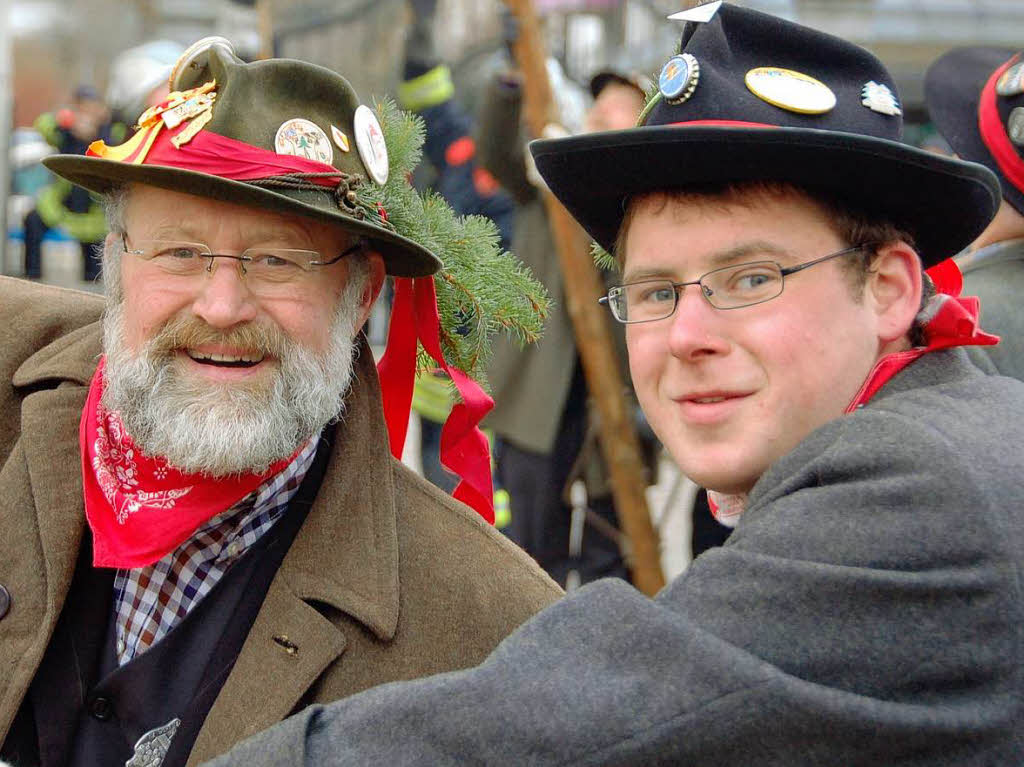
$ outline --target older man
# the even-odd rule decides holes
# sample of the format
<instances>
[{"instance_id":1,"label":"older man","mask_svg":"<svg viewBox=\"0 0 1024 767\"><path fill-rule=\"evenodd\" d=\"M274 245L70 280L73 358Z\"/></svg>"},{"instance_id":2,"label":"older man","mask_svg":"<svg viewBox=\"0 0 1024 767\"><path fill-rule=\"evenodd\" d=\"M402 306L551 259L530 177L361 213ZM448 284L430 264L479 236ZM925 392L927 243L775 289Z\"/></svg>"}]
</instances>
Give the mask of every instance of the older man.
<instances>
[{"instance_id":1,"label":"older man","mask_svg":"<svg viewBox=\"0 0 1024 767\"><path fill-rule=\"evenodd\" d=\"M91 157L56 157L52 169L106 198L110 228L104 254L106 300L14 280L0 280L0 600L0 758L21 765L194 765L311 703L331 701L376 684L475 664L517 625L561 593L534 563L470 511L403 468L390 454L373 356L359 332L387 274L423 277L439 268L438 258L392 226L377 199L390 170L378 120L340 76L298 61L240 62L223 39L193 45L173 74L171 99L144 115L139 133L124 147L93 146Z\"/></svg>"},{"instance_id":2,"label":"older man","mask_svg":"<svg viewBox=\"0 0 1024 767\"><path fill-rule=\"evenodd\" d=\"M956 297L955 272L942 268L923 274L973 240L996 211L999 187L985 168L929 154L900 143L900 107L891 77L874 57L844 41L748 9L716 4L697 9L711 21L684 28L682 52L665 64L657 96L637 129L534 144L538 167L554 191L605 248L617 250L624 272L606 302L626 328L633 382L649 420L684 472L718 493L720 515L738 525L725 546L707 552L653 600L608 579L584 588L528 621L477 668L376 690L300 715L214 763L219 765L494 764L571 765L907 765L1018 764L1024 756L1024 608L1019 577L1024 565L1024 508L1019 501L1024 433L1024 384L978 371L959 346L994 342L977 328L975 301Z\"/></svg>"}]
</instances>

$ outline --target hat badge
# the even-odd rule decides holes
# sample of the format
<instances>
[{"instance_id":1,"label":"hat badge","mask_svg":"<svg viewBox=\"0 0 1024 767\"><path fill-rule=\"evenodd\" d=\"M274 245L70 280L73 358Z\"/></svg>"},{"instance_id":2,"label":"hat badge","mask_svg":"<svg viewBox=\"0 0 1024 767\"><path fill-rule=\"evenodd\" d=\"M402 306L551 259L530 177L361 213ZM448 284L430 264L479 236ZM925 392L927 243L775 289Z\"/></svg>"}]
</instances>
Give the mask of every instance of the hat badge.
<instances>
[{"instance_id":1,"label":"hat badge","mask_svg":"<svg viewBox=\"0 0 1024 767\"><path fill-rule=\"evenodd\" d=\"M996 85L996 91L999 96L1004 97L1014 97L1024 93L1024 62L1018 62L1005 71L1000 77Z\"/></svg>"},{"instance_id":2,"label":"hat badge","mask_svg":"<svg viewBox=\"0 0 1024 767\"><path fill-rule=\"evenodd\" d=\"M902 111L895 96L888 86L870 80L863 87L861 95L863 105L875 112L892 116L902 115Z\"/></svg>"},{"instance_id":3,"label":"hat badge","mask_svg":"<svg viewBox=\"0 0 1024 767\"><path fill-rule=\"evenodd\" d=\"M770 66L756 68L748 71L745 77L745 83L749 90L759 98L768 103L791 112L813 115L824 114L831 111L837 103L837 98L831 89L821 81L803 73L783 68Z\"/></svg>"},{"instance_id":4,"label":"hat badge","mask_svg":"<svg viewBox=\"0 0 1024 767\"><path fill-rule=\"evenodd\" d=\"M358 152L370 176L377 184L382 185L386 183L389 173L389 164L387 148L381 127L373 111L364 105L359 105L355 111L353 118L353 124L356 144Z\"/></svg>"},{"instance_id":5,"label":"hat badge","mask_svg":"<svg viewBox=\"0 0 1024 767\"><path fill-rule=\"evenodd\" d=\"M662 97L670 104L680 104L688 100L696 90L700 75L700 67L696 58L687 52L672 57L663 67L659 76L659 91Z\"/></svg>"},{"instance_id":6,"label":"hat badge","mask_svg":"<svg viewBox=\"0 0 1024 767\"><path fill-rule=\"evenodd\" d=\"M331 143L323 129L315 123L300 117L294 117L290 120L285 120L278 129L274 137L274 150L279 154L288 154L294 157L304 157L308 160L315 160L329 165L334 162L334 151L331 147Z\"/></svg>"}]
</instances>

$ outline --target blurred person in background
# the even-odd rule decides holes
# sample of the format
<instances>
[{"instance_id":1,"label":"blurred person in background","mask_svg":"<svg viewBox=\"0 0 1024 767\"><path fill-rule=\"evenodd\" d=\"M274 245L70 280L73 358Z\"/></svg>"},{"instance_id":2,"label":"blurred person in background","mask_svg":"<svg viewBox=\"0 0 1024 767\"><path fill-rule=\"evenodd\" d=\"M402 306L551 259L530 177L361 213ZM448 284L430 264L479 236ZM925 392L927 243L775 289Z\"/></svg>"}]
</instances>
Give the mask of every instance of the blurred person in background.
<instances>
[{"instance_id":1,"label":"blurred person in background","mask_svg":"<svg viewBox=\"0 0 1024 767\"><path fill-rule=\"evenodd\" d=\"M964 47L946 53L928 68L925 79L926 104L934 123L958 157L987 166L999 179L1003 199L994 220L970 247L961 260L965 292L980 297L984 327L1002 337L999 345L970 348L969 352L982 370L1024 380L1024 207L1024 58L1019 50L987 47Z\"/></svg>"},{"instance_id":2,"label":"blurred person in background","mask_svg":"<svg viewBox=\"0 0 1024 767\"><path fill-rule=\"evenodd\" d=\"M578 573L580 584L605 576L629 577L620 551L608 472L598 445L596 426L562 286L569 276L563 274L541 194L541 182L527 153L521 113L522 101L521 75L515 69L498 74L488 86L481 106L478 129L479 163L490 171L517 204L511 249L543 283L554 300L542 341L524 349L507 340L498 340L488 374L496 405L486 422L498 438L495 453L498 481L509 493L510 520L506 533L536 559L553 578L565 586L569 572ZM573 115L572 87L553 79L553 89L567 127L582 119L573 132L595 132L633 127L643 106L647 82L636 74L608 69L595 74L590 81L591 104L582 115ZM569 486L579 479L586 487L586 505L604 524L586 524L580 554L570 555L570 536L572 509ZM618 360L627 381L624 341L621 328L613 328ZM506 19L505 30L511 47L516 31L514 20ZM644 445L651 456L647 466L653 466L654 446L650 441Z\"/></svg>"},{"instance_id":3,"label":"blurred person in background","mask_svg":"<svg viewBox=\"0 0 1024 767\"><path fill-rule=\"evenodd\" d=\"M42 276L42 242L47 230L60 229L80 244L82 258L82 278L88 282L96 281L100 272L100 260L97 250L107 230L102 209L87 191L58 178L38 192L35 208L24 218L24 259L25 277L39 280ZM33 128L61 154L84 154L93 141L100 140L117 143L126 136L124 126L112 122L109 108L92 86L82 85L75 89L71 105L52 113L45 113L37 118Z\"/></svg>"},{"instance_id":4,"label":"blurred person in background","mask_svg":"<svg viewBox=\"0 0 1024 767\"><path fill-rule=\"evenodd\" d=\"M504 251L510 247L515 210L514 202L493 177L477 160L472 120L458 102L450 69L438 54L434 33L437 0L409 0L411 19L404 47L403 79L397 93L399 104L423 118L425 129L424 156L433 172L430 184L460 215L484 215L495 223L500 237L499 246ZM424 370L417 377L412 407L420 417L420 447L424 476L443 490L450 491L455 487L455 476L442 465L440 454L441 425L446 421L452 405L451 383L441 370ZM496 488L496 525L501 528L505 522L503 491Z\"/></svg>"}]
</instances>

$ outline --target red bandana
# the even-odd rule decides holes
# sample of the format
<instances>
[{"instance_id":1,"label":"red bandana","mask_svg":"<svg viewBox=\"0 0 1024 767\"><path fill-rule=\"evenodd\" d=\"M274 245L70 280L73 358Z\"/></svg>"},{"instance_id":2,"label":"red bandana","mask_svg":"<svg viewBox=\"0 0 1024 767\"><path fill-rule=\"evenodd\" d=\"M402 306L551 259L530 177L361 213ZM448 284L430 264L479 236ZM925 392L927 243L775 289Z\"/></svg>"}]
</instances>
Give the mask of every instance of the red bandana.
<instances>
[{"instance_id":1,"label":"red bandana","mask_svg":"<svg viewBox=\"0 0 1024 767\"><path fill-rule=\"evenodd\" d=\"M80 442L86 518L94 536L94 567L128 568L145 567L161 559L189 538L200 525L229 508L287 466L294 456L279 461L262 474L247 474L215 479L199 474L184 474L162 460L148 457L137 448L126 431L118 414L106 410L101 401L104 384L103 373L105 358L101 358L91 382L80 425Z\"/></svg>"}]
</instances>

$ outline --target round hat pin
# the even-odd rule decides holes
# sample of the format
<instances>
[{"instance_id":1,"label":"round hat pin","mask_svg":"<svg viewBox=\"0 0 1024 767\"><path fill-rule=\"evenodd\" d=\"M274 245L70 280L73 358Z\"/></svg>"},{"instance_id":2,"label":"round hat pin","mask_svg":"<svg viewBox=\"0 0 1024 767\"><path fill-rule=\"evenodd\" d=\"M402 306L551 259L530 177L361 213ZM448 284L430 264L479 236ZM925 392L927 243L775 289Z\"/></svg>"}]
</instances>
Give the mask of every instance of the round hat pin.
<instances>
[{"instance_id":1,"label":"round hat pin","mask_svg":"<svg viewBox=\"0 0 1024 767\"><path fill-rule=\"evenodd\" d=\"M1013 97L1024 94L1024 62L1018 62L1005 71L1000 77L996 85L996 91L999 96L1006 97Z\"/></svg>"},{"instance_id":2,"label":"round hat pin","mask_svg":"<svg viewBox=\"0 0 1024 767\"><path fill-rule=\"evenodd\" d=\"M832 110L837 103L836 96L828 86L813 77L792 70L776 67L761 67L750 70L746 75L745 83L749 90L764 101L775 106L792 112L804 114L823 114Z\"/></svg>"},{"instance_id":3,"label":"round hat pin","mask_svg":"<svg viewBox=\"0 0 1024 767\"><path fill-rule=\"evenodd\" d=\"M296 156L329 164L333 164L333 150L326 133L316 124L303 118L292 118L281 124L275 135L275 149L278 154Z\"/></svg>"},{"instance_id":4,"label":"round hat pin","mask_svg":"<svg viewBox=\"0 0 1024 767\"><path fill-rule=\"evenodd\" d=\"M372 110L364 105L359 105L355 111L353 118L355 139L358 152L372 180L381 185L386 183L389 172L388 152L380 125Z\"/></svg>"},{"instance_id":5,"label":"round hat pin","mask_svg":"<svg viewBox=\"0 0 1024 767\"><path fill-rule=\"evenodd\" d=\"M663 67L659 76L659 91L664 99L671 104L681 104L690 98L696 89L700 75L700 67L698 61L692 54L682 53L671 58Z\"/></svg>"},{"instance_id":6,"label":"round hat pin","mask_svg":"<svg viewBox=\"0 0 1024 767\"><path fill-rule=\"evenodd\" d=\"M1018 107L1010 112L1008 119L1008 127L1007 132L1008 136L1013 143L1018 146L1024 147L1024 107Z\"/></svg>"}]
</instances>

